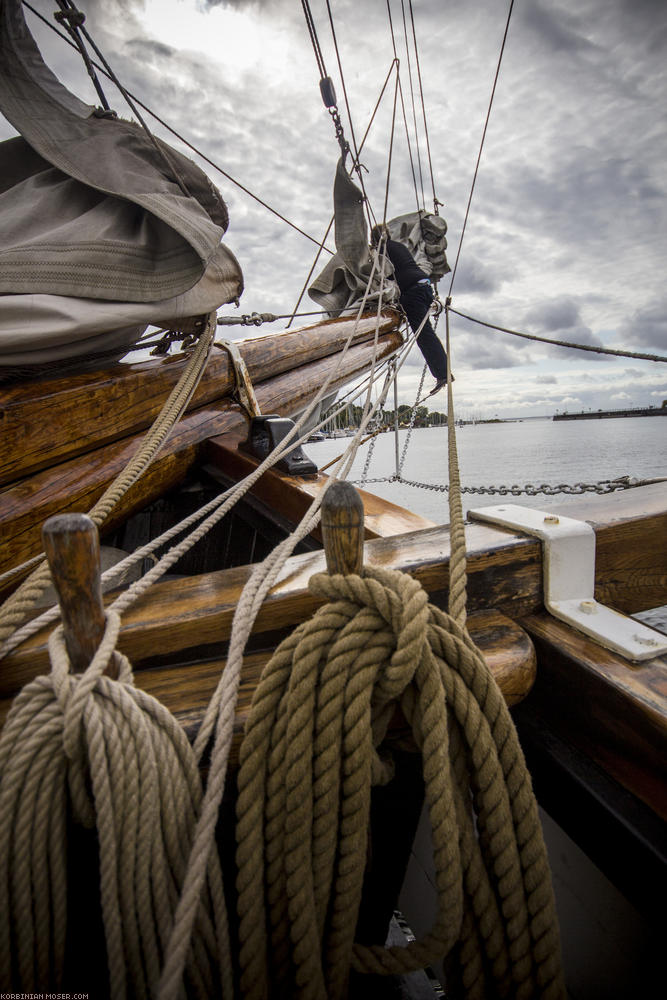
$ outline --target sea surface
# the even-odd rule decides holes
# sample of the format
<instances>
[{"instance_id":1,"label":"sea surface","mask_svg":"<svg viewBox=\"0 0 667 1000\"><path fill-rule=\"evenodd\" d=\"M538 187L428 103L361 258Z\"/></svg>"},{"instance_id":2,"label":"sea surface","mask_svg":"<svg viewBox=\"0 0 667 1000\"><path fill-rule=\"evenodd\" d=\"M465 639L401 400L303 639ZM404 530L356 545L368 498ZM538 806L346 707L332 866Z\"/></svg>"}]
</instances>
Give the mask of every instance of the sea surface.
<instances>
[{"instance_id":1,"label":"sea surface","mask_svg":"<svg viewBox=\"0 0 667 1000\"><path fill-rule=\"evenodd\" d=\"M464 425L455 429L462 487L527 485L592 484L627 476L639 480L667 477L667 417L634 417L593 420L553 421L549 418L485 424ZM438 523L449 522L447 492L414 487L401 483L370 481L391 476L396 472L396 446L394 433L386 432L376 437L368 473L368 490ZM447 458L447 427L413 429L402 466L402 477L407 480L441 487L448 485ZM344 451L352 439L336 438L305 445L305 452L321 467ZM501 503L509 498L497 495L463 493L463 510ZM537 507L563 502L567 497L560 493L554 499L541 493L533 497L510 497L509 502ZM349 478L356 482L361 479L370 443L360 448ZM398 436L400 465L408 432L401 429Z\"/></svg>"},{"instance_id":2,"label":"sea surface","mask_svg":"<svg viewBox=\"0 0 667 1000\"><path fill-rule=\"evenodd\" d=\"M456 441L462 486L593 484L624 477L634 480L667 479L667 417L636 417L554 422L548 418L489 424L465 425L456 429ZM378 482L372 480L393 476L397 467L395 434L386 432L375 438L366 489L438 523L449 523L448 495L446 491L426 489L397 482ZM400 430L398 437L398 461L404 479L442 487L448 485L447 460L447 427L413 429L404 455L408 431ZM568 500L565 494L510 497L488 494L462 493L463 510L508 502L542 509ZM352 439L338 438L305 445L305 452L321 467L342 453ZM642 613L641 620L667 634L667 611L666 607ZM360 449L348 478L363 486L361 480L370 444L365 444Z\"/></svg>"}]
</instances>

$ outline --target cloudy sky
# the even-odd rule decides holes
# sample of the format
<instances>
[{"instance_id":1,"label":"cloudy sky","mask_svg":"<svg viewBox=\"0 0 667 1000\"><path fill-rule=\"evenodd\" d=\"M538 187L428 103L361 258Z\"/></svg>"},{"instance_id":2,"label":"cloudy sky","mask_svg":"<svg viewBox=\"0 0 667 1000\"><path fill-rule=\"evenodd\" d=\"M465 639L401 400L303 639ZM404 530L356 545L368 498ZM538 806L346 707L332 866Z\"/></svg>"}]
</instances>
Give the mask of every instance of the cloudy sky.
<instances>
[{"instance_id":1,"label":"cloudy sky","mask_svg":"<svg viewBox=\"0 0 667 1000\"><path fill-rule=\"evenodd\" d=\"M667 355L667 4L662 0L516 0L453 293L453 308L502 326L568 341ZM332 122L320 99L316 62L299 0L81 0L89 30L126 87L243 185L317 240L322 238L332 211L331 189L338 152ZM449 258L454 263L509 6L504 0L412 0L436 192L449 226ZM667 396L667 366L545 347L451 318L457 411L485 416L525 416L571 410L658 404ZM231 220L226 239L242 265L247 285L240 310L290 313L294 307L317 250L313 243L265 209L213 168L202 163L227 200ZM330 0L352 120L349 124L325 0L310 0L328 74L334 79L346 134L362 137L394 56L386 0ZM394 85L387 90L362 155L366 190L377 217L383 216ZM418 112L418 141L426 207L432 209L432 191L423 131L414 50L406 54L401 0L389 0L415 161L417 154L410 98L409 60ZM78 56L27 10L27 20L50 66L79 96L98 104ZM420 183L415 195L404 124L399 116L392 162L388 217L414 210L422 199ZM423 362L415 350L401 380L401 400L412 403ZM31 0L50 21L56 4L49 0ZM121 98L105 85L111 105L127 117ZM0 139L14 133L0 117ZM444 298L449 288L449 275L439 286ZM412 41L409 6L405 0L408 34ZM179 146L159 125L154 131ZM317 308L306 296L300 309Z\"/></svg>"}]
</instances>

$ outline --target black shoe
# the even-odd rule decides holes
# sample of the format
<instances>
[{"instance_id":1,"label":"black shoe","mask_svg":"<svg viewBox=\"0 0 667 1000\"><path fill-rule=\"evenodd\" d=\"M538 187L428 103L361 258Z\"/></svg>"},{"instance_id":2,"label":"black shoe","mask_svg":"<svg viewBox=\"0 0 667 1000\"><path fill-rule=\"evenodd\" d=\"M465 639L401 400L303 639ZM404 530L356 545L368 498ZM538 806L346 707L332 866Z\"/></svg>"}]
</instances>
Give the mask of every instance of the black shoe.
<instances>
[{"instance_id":1,"label":"black shoe","mask_svg":"<svg viewBox=\"0 0 667 1000\"><path fill-rule=\"evenodd\" d=\"M442 379L437 379L435 386L432 390L429 395L434 395L447 386L447 379L446 378ZM453 374L450 379L453 383L455 380Z\"/></svg>"}]
</instances>

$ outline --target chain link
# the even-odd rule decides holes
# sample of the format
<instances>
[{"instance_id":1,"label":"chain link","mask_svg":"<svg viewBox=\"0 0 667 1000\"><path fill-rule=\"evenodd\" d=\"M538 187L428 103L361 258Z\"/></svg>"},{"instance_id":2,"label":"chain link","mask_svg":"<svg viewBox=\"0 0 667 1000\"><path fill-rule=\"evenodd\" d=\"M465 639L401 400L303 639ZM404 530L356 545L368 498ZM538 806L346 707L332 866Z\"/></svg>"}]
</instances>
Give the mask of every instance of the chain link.
<instances>
[{"instance_id":1,"label":"chain link","mask_svg":"<svg viewBox=\"0 0 667 1000\"><path fill-rule=\"evenodd\" d=\"M665 481L661 479L641 480L626 475L613 480L607 480L592 484L582 483L553 485L549 484L537 484L487 486L461 486L461 493L509 496L518 496L522 495L535 496L541 493L551 497L560 494L581 495L588 493L608 494L617 491ZM379 483L396 483L432 491L446 493L449 489L448 485L421 482L404 479L401 474L362 480L363 485Z\"/></svg>"},{"instance_id":2,"label":"chain link","mask_svg":"<svg viewBox=\"0 0 667 1000\"><path fill-rule=\"evenodd\" d=\"M345 137L343 127L337 107L335 106L328 109L335 127L335 135L341 150L341 153L344 161L350 151L350 147L348 142Z\"/></svg>"},{"instance_id":3,"label":"chain link","mask_svg":"<svg viewBox=\"0 0 667 1000\"><path fill-rule=\"evenodd\" d=\"M410 415L410 421L406 437L397 472L397 477L400 481L403 468L406 458L416 417L417 409L421 400L427 368L426 364L424 365L419 386L417 393L416 401L411 408Z\"/></svg>"}]
</instances>

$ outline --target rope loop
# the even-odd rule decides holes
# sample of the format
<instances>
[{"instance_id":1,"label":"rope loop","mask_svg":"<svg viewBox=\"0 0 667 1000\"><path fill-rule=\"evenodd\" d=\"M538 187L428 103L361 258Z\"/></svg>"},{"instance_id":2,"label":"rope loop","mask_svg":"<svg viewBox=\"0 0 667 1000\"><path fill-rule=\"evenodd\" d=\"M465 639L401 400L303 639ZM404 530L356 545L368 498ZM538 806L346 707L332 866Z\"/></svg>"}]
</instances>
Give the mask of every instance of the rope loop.
<instances>
[{"instance_id":1,"label":"rope loop","mask_svg":"<svg viewBox=\"0 0 667 1000\"><path fill-rule=\"evenodd\" d=\"M90 664L83 673L72 674L62 625L58 626L50 635L48 644L53 691L59 705L63 720L62 745L68 764L68 779L75 819L82 825L89 828L95 824L95 809L89 793L86 775L86 763L87 759L84 716L88 708L89 699L98 688L100 679L113 662L116 669L116 675L121 683L132 684L132 670L128 659L115 649L120 625L120 617L110 609L106 612L106 626L104 636Z\"/></svg>"},{"instance_id":2,"label":"rope loop","mask_svg":"<svg viewBox=\"0 0 667 1000\"><path fill-rule=\"evenodd\" d=\"M0 992L35 993L45 989L62 990L67 939L68 897L68 812L76 823L94 831L97 865L79 874L79 892L85 894L90 883L90 906L101 908L107 967L90 989L118 999L156 996L202 798L202 788L195 755L180 724L162 704L133 685L131 663L115 649L121 619L108 608L104 636L88 667L80 674L72 674L62 626L49 639L52 672L27 684L15 700L0 736L0 932ZM219 861L216 854L207 861L204 891L198 903L183 973L185 992L201 1000L213 996L233 1000L228 923ZM113 663L118 679L104 674Z\"/></svg>"},{"instance_id":3,"label":"rope loop","mask_svg":"<svg viewBox=\"0 0 667 1000\"><path fill-rule=\"evenodd\" d=\"M396 647L384 671L378 675L375 695L378 706L398 697L412 680L416 666L422 657L427 637L428 607L428 597L418 582L397 571L375 569L366 571L364 576L316 574L309 580L309 588L314 595L329 600L344 599L375 611L391 630L395 637Z\"/></svg>"},{"instance_id":4,"label":"rope loop","mask_svg":"<svg viewBox=\"0 0 667 1000\"><path fill-rule=\"evenodd\" d=\"M449 956L466 997L503 996L562 999L558 931L545 849L530 780L506 704L484 660L461 623L430 604L419 583L404 573L366 567L361 575L314 575L310 592L328 602L284 640L267 665L253 697L240 754L237 809L237 868L241 993L248 1000L288 994L296 1000L343 1000L350 968L369 974L405 974ZM421 756L436 870L437 916L429 934L405 947L363 946L353 943L366 860L371 784L391 780L386 760L388 722L400 705Z\"/></svg>"}]
</instances>

